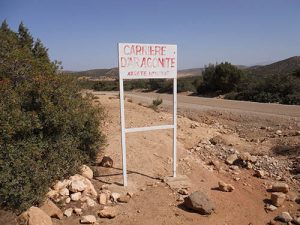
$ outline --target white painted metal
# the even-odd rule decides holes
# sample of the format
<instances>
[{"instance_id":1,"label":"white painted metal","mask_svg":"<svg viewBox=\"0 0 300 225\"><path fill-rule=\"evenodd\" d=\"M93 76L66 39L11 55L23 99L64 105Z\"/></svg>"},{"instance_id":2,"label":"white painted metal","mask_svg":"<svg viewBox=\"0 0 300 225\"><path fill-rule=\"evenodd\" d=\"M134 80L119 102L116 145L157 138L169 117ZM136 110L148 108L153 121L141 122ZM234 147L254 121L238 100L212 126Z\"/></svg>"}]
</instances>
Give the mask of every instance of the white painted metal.
<instances>
[{"instance_id":1,"label":"white painted metal","mask_svg":"<svg viewBox=\"0 0 300 225\"><path fill-rule=\"evenodd\" d=\"M125 121L124 102L124 94L123 79L119 79L120 95L120 111L121 129L121 135L122 153L122 159L123 177L123 185L126 186L127 186L127 174L126 155L126 146Z\"/></svg>"},{"instance_id":2,"label":"white painted metal","mask_svg":"<svg viewBox=\"0 0 300 225\"><path fill-rule=\"evenodd\" d=\"M139 132L148 131L156 130L169 129L173 129L174 127L174 125L161 125L159 126L144 127L132 128L127 128L125 129L125 133Z\"/></svg>"},{"instance_id":3,"label":"white painted metal","mask_svg":"<svg viewBox=\"0 0 300 225\"><path fill-rule=\"evenodd\" d=\"M177 78L174 78L173 81L173 177L176 177L177 152L177 144L176 146L177 138Z\"/></svg>"},{"instance_id":4,"label":"white painted metal","mask_svg":"<svg viewBox=\"0 0 300 225\"><path fill-rule=\"evenodd\" d=\"M118 47L119 47L118 55L119 61L119 77L120 99L120 109L121 131L122 156L123 172L123 185L127 187L127 176L126 153L126 133L149 131L155 130L168 129L173 129L173 177L176 177L177 149L176 143L177 135L177 45L137 44L127 44L132 46L137 45L148 48L148 47L153 46L159 48L165 47L165 49L160 56L167 58L172 58L175 62L173 67L173 62L167 66L163 68L159 68L155 67L141 69L137 64L127 65L126 67L122 67L122 57L130 57L129 55L119 50L124 47L126 43L119 43ZM123 79L148 79L151 78L173 78L173 125L163 125L147 127L125 128L125 120L124 97L124 90ZM143 58L143 54L139 55L135 55L135 62L137 62ZM155 60L153 55L147 55L147 57ZM138 72L134 75L129 75L130 72ZM148 49L147 51L152 51Z\"/></svg>"}]
</instances>

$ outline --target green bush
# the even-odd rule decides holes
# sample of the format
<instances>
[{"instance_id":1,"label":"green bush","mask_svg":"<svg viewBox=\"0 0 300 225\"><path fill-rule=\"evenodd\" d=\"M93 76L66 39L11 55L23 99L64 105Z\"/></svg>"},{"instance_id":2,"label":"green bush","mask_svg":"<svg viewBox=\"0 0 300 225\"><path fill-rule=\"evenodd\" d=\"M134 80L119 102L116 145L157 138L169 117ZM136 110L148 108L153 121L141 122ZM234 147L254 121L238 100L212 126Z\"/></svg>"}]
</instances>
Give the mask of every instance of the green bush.
<instances>
[{"instance_id":1,"label":"green bush","mask_svg":"<svg viewBox=\"0 0 300 225\"><path fill-rule=\"evenodd\" d=\"M238 69L238 68L227 62L215 65L210 65L206 67L203 73L203 83L200 84L197 89L197 92L201 94L205 94L211 92L217 92L221 94L230 92L234 90L239 82L242 75L242 71Z\"/></svg>"},{"instance_id":2,"label":"green bush","mask_svg":"<svg viewBox=\"0 0 300 225\"><path fill-rule=\"evenodd\" d=\"M0 73L0 178L0 206L18 211L26 210L29 206L40 203L49 187L55 180L64 178L76 172L82 163L91 163L96 157L97 152L106 139L99 129L100 122L104 117L103 108L97 109L92 106L90 96L83 97L75 80L66 75L55 75L56 64L49 61L46 48L42 47L40 40L32 44L33 40L26 29L20 29L24 32L22 36L27 38L27 42L19 33L14 33L3 22L0 32L0 47L3 42L6 46L1 54ZM13 67L8 65L13 59L12 54L17 50L16 61L20 60L24 62ZM41 47L37 55L37 44Z\"/></svg>"}]
</instances>

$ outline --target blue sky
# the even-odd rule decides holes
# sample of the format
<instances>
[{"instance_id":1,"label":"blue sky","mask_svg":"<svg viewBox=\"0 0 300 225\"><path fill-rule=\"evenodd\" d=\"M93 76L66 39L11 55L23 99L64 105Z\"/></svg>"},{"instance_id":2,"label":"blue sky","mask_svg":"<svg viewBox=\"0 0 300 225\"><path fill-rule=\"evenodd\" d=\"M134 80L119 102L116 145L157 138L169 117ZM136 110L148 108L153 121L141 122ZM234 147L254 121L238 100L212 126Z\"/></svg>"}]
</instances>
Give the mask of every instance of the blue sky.
<instances>
[{"instance_id":1,"label":"blue sky","mask_svg":"<svg viewBox=\"0 0 300 225\"><path fill-rule=\"evenodd\" d=\"M206 64L226 61L241 65L253 65L259 63L267 63L293 56L300 55L300 0L294 0L202 0L110 0L14 0L0 0L0 21L7 20L11 28L16 30L21 20L28 27L35 38L39 37L48 48L51 59L61 60L65 70L82 70L96 68L108 68L117 66L117 42L161 43L178 45L178 63L179 69L187 68L202 67Z\"/></svg>"}]
</instances>

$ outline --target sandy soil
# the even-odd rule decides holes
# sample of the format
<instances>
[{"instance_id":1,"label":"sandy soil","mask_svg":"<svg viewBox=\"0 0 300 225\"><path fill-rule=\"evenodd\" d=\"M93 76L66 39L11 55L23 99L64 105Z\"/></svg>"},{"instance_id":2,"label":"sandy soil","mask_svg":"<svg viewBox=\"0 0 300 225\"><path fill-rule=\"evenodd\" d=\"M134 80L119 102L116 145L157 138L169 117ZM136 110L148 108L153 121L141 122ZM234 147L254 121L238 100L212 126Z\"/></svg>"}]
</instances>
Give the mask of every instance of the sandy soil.
<instances>
[{"instance_id":1,"label":"sandy soil","mask_svg":"<svg viewBox=\"0 0 300 225\"><path fill-rule=\"evenodd\" d=\"M286 201L284 206L273 212L268 212L263 209L271 194L265 190L274 182L273 178L260 179L253 176L253 170L242 169L235 171L230 170L225 163L221 162L225 170L216 171L208 163L214 156L204 156L190 149L202 141L206 141L218 135L225 139L220 148L233 148L241 152L245 151L260 155L272 155L280 160L288 160L299 156L300 137L293 134L300 130L299 107L277 106L269 109L270 104L259 104L249 110L243 102L237 110L238 102L232 102L232 109L220 100L218 104L199 111L200 106L190 107L182 107L182 104L195 104L180 102L179 106L177 148L178 154L178 174L187 175L191 182L190 193L197 190L205 192L216 204L216 212L209 216L204 216L190 211L184 208L179 194L162 182L163 178L172 175L172 130L153 131L127 134L127 153L128 187L122 187L122 164L120 138L119 100L117 95L113 93L106 93L94 92L97 97L94 105L103 105L106 109L108 118L102 128L107 135L107 146L99 155L99 162L105 154L114 160L113 168L94 167L95 173L94 184L98 191L103 184L108 184L111 191L122 193L129 191L134 193L129 203L116 205L120 214L114 219L98 219L98 224L122 224L126 225L157 224L171 225L176 224L235 225L261 225L266 224L282 211L288 211L295 215L300 216L298 203L291 201ZM143 96L143 102L135 93L126 95L125 107L126 127L137 127L172 123L172 117L169 99L164 99L164 103L159 110L155 111L147 106L156 94ZM80 217L73 216L62 220L53 220L55 225L78 225ZM222 181L234 185L235 191L228 193L217 191L218 181ZM274 154L274 146L291 146L296 151L286 154ZM289 194L298 195L299 183L291 183L292 190ZM96 215L98 207L85 211L83 215L92 214ZM274 136L273 133L278 129L282 130L283 136ZM192 126L195 122L199 123L197 127ZM270 127L267 131L261 127ZM262 109L265 105L267 109ZM162 95L166 98L170 97Z\"/></svg>"}]
</instances>

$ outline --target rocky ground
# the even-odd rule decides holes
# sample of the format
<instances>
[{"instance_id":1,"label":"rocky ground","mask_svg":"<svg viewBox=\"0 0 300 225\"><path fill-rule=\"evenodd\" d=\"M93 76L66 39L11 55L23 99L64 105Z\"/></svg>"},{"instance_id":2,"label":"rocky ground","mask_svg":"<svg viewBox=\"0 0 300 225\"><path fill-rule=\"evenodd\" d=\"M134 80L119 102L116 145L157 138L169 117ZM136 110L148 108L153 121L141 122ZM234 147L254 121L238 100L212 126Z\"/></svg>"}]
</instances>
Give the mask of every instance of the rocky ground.
<instances>
[{"instance_id":1,"label":"rocky ground","mask_svg":"<svg viewBox=\"0 0 300 225\"><path fill-rule=\"evenodd\" d=\"M300 224L300 200L299 196L300 168L300 117L260 116L235 112L221 112L214 110L206 111L180 110L178 118L178 178L171 179L172 171L172 130L127 134L127 151L128 187L122 187L122 164L120 140L119 111L119 98L115 95L94 93L96 97L94 101L95 105L102 104L107 110L107 121L102 125L108 138L107 147L100 152L97 164L91 167L83 166L81 173L63 181L56 183L48 194L49 198L41 208L34 207L17 218L22 221L32 220L28 224L37 225L116 224L194 224L221 225ZM163 106L156 111L128 97L125 102L126 127L137 127L172 123L172 114ZM0 211L0 224L16 224L15 216ZM40 219L36 223L35 218Z\"/></svg>"}]
</instances>

